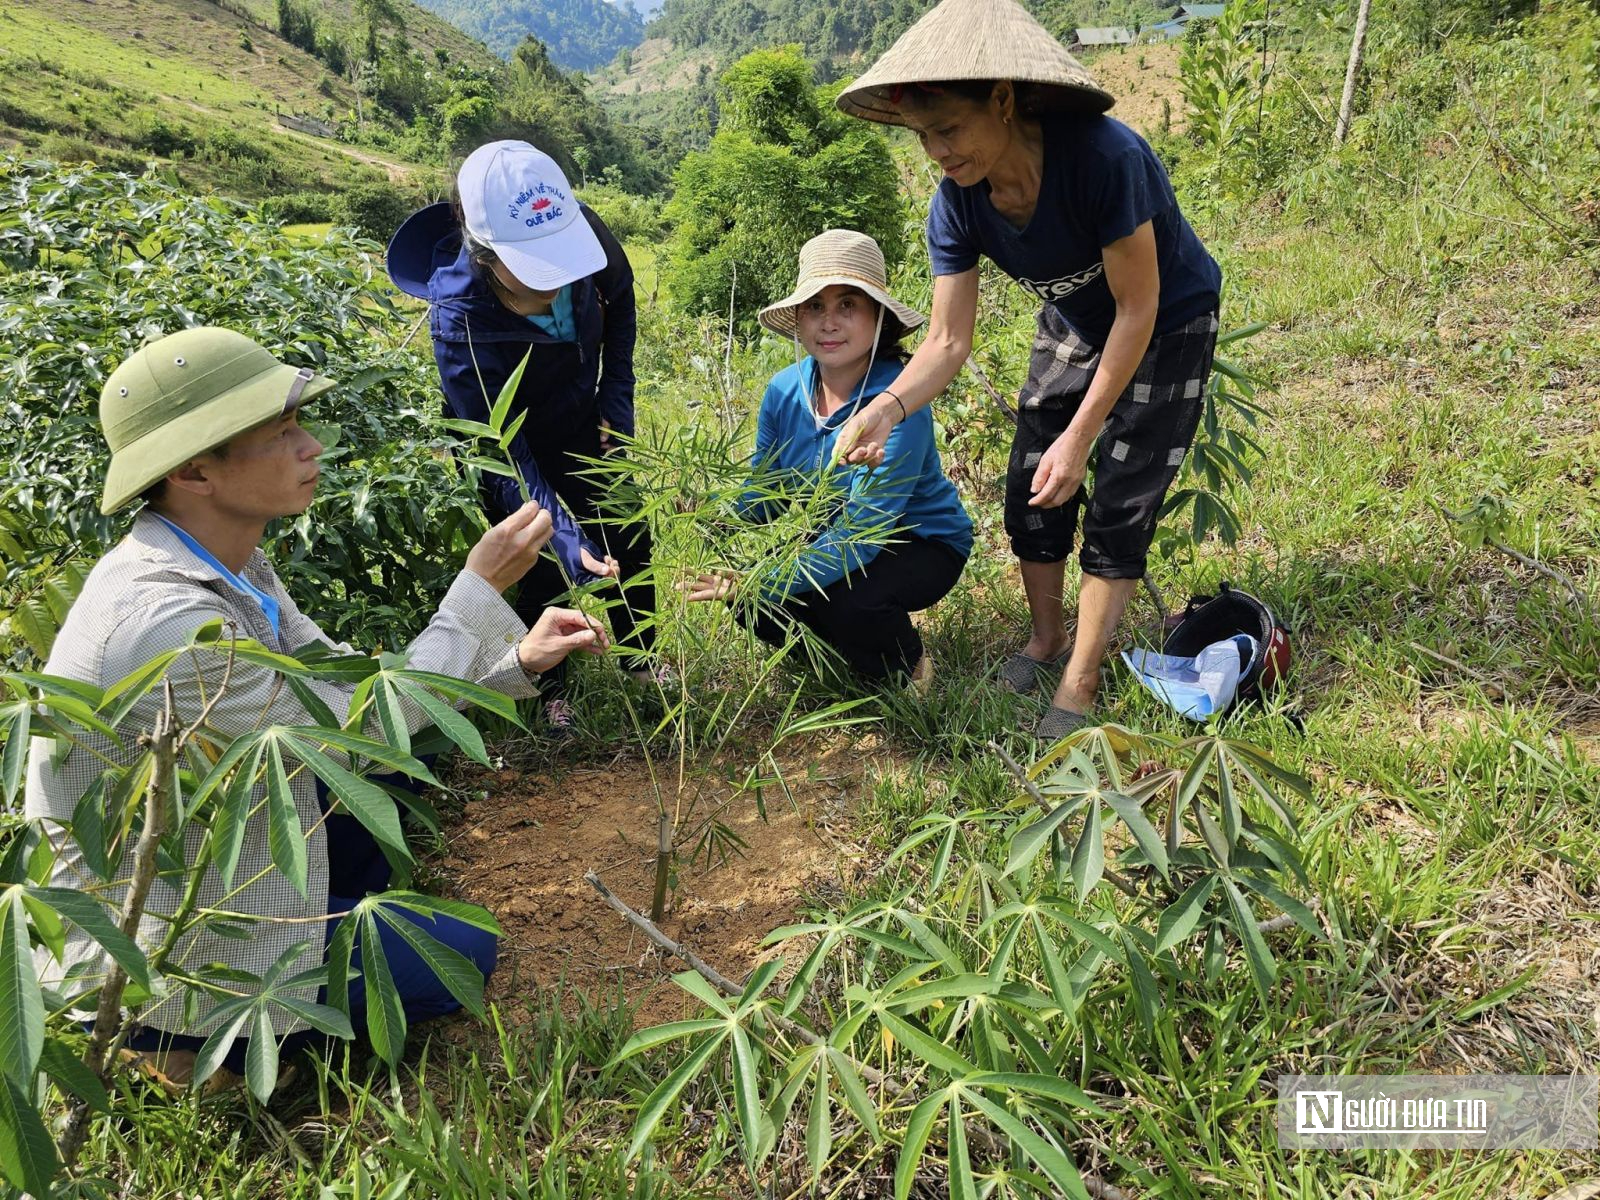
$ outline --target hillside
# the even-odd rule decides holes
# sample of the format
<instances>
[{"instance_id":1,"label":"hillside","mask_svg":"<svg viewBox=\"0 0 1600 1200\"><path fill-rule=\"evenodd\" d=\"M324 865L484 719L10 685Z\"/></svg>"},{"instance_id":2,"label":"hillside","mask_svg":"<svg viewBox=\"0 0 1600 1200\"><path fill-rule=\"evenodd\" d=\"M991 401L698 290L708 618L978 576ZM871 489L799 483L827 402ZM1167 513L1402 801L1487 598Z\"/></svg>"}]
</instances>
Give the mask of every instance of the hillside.
<instances>
[{"instance_id":1,"label":"hillside","mask_svg":"<svg viewBox=\"0 0 1600 1200\"><path fill-rule=\"evenodd\" d=\"M187 188L273 202L287 219L349 221L377 235L412 203L438 194L450 163L472 145L492 137L525 137L547 147L571 169L616 167L626 185L646 189L658 180L631 135L615 128L577 83L566 78L536 42L524 42L507 62L432 13L401 0L371 25L350 0L0 0L0 150L139 171L150 161Z\"/></svg>"},{"instance_id":2,"label":"hillside","mask_svg":"<svg viewBox=\"0 0 1600 1200\"><path fill-rule=\"evenodd\" d=\"M425 173L420 164L373 146L360 147L286 128L278 118L300 116L333 123L357 107L352 85L315 56L281 39L270 25L268 4L230 10L198 0L9 0L0 7L0 147L133 169L156 160L188 185L254 198L303 189L327 190L365 180L413 183ZM484 48L420 9L404 2L407 35L418 48L484 64L494 63Z\"/></svg>"},{"instance_id":3,"label":"hillside","mask_svg":"<svg viewBox=\"0 0 1600 1200\"><path fill-rule=\"evenodd\" d=\"M859 74L930 6L930 0L746 0L732 5L715 0L666 0L659 14L646 28L647 40L595 73L596 94L620 118L639 129L648 140L693 147L709 136L713 121L711 85L718 71L752 49L796 43L816 65L818 77L823 82ZM1080 25L1149 24L1168 15L1174 5L1153 0L1024 0L1024 4L1063 41Z\"/></svg>"},{"instance_id":4,"label":"hillside","mask_svg":"<svg viewBox=\"0 0 1600 1200\"><path fill-rule=\"evenodd\" d=\"M528 35L543 41L555 63L569 70L591 70L610 62L620 50L637 45L644 37L644 21L632 8L606 0L418 0L426 9L474 36L495 52L506 57Z\"/></svg>"}]
</instances>

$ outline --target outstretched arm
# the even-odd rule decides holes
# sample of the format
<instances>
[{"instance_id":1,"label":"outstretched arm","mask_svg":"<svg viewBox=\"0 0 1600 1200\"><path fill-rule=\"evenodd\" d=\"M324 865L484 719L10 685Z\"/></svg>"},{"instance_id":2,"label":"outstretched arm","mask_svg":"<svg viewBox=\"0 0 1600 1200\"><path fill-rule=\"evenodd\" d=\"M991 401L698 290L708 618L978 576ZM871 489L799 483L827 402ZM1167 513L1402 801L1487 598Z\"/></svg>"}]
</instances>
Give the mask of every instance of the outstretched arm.
<instances>
[{"instance_id":1,"label":"outstretched arm","mask_svg":"<svg viewBox=\"0 0 1600 1200\"><path fill-rule=\"evenodd\" d=\"M842 457L850 464L875 464L881 462L891 430L908 415L928 405L953 380L972 351L979 290L979 269L975 267L956 275L942 275L935 278L929 331L891 389L879 396L843 426L837 445L850 448Z\"/></svg>"}]
</instances>

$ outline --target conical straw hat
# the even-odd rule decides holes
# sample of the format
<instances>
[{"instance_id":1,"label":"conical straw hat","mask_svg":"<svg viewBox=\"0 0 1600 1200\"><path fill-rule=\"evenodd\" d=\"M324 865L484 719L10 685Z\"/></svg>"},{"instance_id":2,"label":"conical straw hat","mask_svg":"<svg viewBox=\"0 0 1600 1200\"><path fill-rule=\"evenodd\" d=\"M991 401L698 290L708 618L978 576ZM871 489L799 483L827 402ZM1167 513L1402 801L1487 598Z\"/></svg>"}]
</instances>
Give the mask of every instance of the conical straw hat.
<instances>
[{"instance_id":1,"label":"conical straw hat","mask_svg":"<svg viewBox=\"0 0 1600 1200\"><path fill-rule=\"evenodd\" d=\"M1052 109L1098 113L1110 109L1115 99L1096 84L1090 73L1015 0L943 0L909 28L871 68L837 98L837 108L850 115L889 124L904 124L897 97L900 87L921 83L989 80L1029 83L1039 104Z\"/></svg>"},{"instance_id":2,"label":"conical straw hat","mask_svg":"<svg viewBox=\"0 0 1600 1200\"><path fill-rule=\"evenodd\" d=\"M888 291L886 263L881 249L872 237L855 231L836 229L826 231L808 241L801 250L799 262L799 280L791 294L761 310L757 318L763 326L784 337L796 336L796 309L830 285L845 285L860 289L885 308L908 330L918 327L926 320L922 314L895 299Z\"/></svg>"}]
</instances>

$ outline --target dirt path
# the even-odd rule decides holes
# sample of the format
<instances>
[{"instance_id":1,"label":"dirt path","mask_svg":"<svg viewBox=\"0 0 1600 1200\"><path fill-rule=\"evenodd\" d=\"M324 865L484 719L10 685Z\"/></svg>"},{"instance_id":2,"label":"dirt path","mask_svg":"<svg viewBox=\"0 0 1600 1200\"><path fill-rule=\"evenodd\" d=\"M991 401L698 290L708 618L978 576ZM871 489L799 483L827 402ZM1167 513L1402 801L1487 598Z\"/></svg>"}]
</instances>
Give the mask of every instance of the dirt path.
<instances>
[{"instance_id":1,"label":"dirt path","mask_svg":"<svg viewBox=\"0 0 1600 1200\"><path fill-rule=\"evenodd\" d=\"M444 870L454 878L455 893L491 910L506 931L490 995L513 1022L526 1014L522 1000L560 980L595 1000L623 993L637 1004L640 1025L679 1018L694 1005L669 979L685 965L662 958L593 892L582 876L592 867L627 904L647 912L654 874L655 800L643 762L624 760L608 767L586 766L561 774L481 773L464 784L488 795L469 804L462 823L452 830ZM846 743L778 756L793 802L776 785L765 789L768 820L763 823L751 794L735 798L723 820L747 845L741 855L707 866L704 859L682 867L663 927L731 978L739 979L768 955L758 944L769 931L797 919L807 896L835 893L862 870L866 854L851 838L849 803L862 783L865 762L885 758L884 748ZM715 774L703 783L701 813L732 795L732 786Z\"/></svg>"}]
</instances>

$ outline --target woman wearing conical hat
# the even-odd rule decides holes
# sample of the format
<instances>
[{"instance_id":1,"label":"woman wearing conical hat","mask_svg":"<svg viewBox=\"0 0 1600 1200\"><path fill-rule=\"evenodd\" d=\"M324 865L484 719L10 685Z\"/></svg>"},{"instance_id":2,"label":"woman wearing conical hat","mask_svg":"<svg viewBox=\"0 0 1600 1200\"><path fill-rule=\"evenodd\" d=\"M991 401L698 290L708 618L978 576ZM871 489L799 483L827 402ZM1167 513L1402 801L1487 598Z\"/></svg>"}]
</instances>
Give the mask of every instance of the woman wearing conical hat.
<instances>
[{"instance_id":1,"label":"woman wearing conical hat","mask_svg":"<svg viewBox=\"0 0 1600 1200\"><path fill-rule=\"evenodd\" d=\"M929 333L894 385L856 417L840 441L858 438L850 461L874 461L897 422L927 406L954 377L971 351L979 288L979 260L985 256L1043 302L1006 480L1005 525L1023 575L1032 621L1031 637L1000 669L1002 685L1028 692L1055 666L1065 667L1037 734L1055 740L1083 724L1097 694L1105 648L1145 567L1159 509L1195 434L1216 337L1221 272L1183 217L1163 166L1140 135L1105 114L1113 99L1015 0L941 0L837 101L843 111L865 119L908 126L944 173L926 222L934 289ZM1069 636L1062 606L1065 567L1081 513L1081 583L1075 636ZM1093 487L1084 484L1092 460Z\"/></svg>"}]
</instances>

